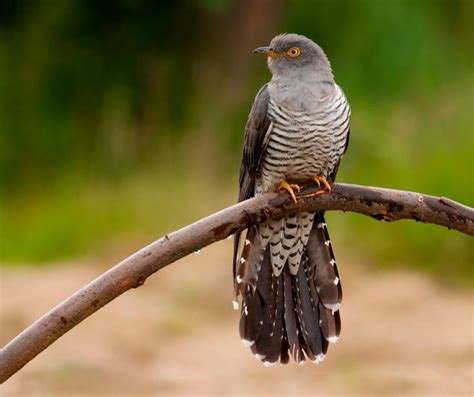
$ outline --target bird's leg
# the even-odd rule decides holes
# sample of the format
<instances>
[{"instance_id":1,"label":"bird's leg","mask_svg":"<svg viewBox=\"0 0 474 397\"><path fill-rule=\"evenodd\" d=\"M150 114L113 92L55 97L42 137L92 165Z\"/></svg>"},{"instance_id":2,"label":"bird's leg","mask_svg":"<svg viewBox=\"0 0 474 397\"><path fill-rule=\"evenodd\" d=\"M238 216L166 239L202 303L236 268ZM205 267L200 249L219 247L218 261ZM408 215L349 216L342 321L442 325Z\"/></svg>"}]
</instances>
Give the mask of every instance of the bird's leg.
<instances>
[{"instance_id":1,"label":"bird's leg","mask_svg":"<svg viewBox=\"0 0 474 397\"><path fill-rule=\"evenodd\" d=\"M284 190L288 191L294 203L297 203L297 199L294 191L295 189L298 193L300 190L300 186L296 184L290 184L284 179L282 179L279 185L277 190Z\"/></svg>"}]
</instances>

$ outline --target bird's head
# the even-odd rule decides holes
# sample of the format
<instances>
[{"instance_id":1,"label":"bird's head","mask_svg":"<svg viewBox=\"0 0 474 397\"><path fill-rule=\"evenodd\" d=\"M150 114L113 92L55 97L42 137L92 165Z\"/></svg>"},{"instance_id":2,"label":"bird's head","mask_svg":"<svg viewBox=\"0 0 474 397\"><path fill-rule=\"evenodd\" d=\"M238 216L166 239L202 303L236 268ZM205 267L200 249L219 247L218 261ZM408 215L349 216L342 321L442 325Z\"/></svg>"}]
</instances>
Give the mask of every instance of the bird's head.
<instances>
[{"instance_id":1,"label":"bird's head","mask_svg":"<svg viewBox=\"0 0 474 397\"><path fill-rule=\"evenodd\" d=\"M308 72L319 75L322 80L333 80L333 78L330 64L323 50L315 43L310 39L304 36L296 34L282 34L273 38L269 46L256 48L253 52L255 54L262 54L267 55L268 66L270 70L275 77L283 77Z\"/></svg>"}]
</instances>

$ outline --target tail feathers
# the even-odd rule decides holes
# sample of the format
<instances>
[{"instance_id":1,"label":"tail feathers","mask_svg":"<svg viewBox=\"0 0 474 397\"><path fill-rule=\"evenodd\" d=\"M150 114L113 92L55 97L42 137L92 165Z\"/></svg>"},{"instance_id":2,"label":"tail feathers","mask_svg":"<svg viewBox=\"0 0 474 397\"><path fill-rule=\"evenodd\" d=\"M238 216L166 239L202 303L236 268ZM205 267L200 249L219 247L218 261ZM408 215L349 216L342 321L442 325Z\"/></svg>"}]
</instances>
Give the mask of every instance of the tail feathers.
<instances>
[{"instance_id":1,"label":"tail feathers","mask_svg":"<svg viewBox=\"0 0 474 397\"><path fill-rule=\"evenodd\" d=\"M319 309L315 302L318 302L318 295L311 295L311 289L309 283L309 276L308 257L304 255L297 275L293 278L298 310L298 316L301 330L306 346L305 352L310 360L315 361L320 355L325 353L323 346L323 336L320 327L320 316Z\"/></svg>"},{"instance_id":2,"label":"tail feathers","mask_svg":"<svg viewBox=\"0 0 474 397\"><path fill-rule=\"evenodd\" d=\"M238 258L236 279L235 280L237 284L237 294L243 295L245 292L242 288L250 286L253 294L256 288L264 256L264 245L262 247L260 235L256 227L250 227L243 244L242 253L239 259Z\"/></svg>"},{"instance_id":3,"label":"tail feathers","mask_svg":"<svg viewBox=\"0 0 474 397\"><path fill-rule=\"evenodd\" d=\"M268 336L270 342L268 351L265 350L259 351L260 340L262 337L266 341L262 331L260 338L256 342L256 354L266 354L263 360L264 364L269 365L277 363L281 355L281 349L283 336L285 331L284 327L283 318L284 310L283 279L282 277L275 277L272 273L273 287L273 291L274 305L270 308L271 312L271 320L272 322L270 328L271 330Z\"/></svg>"},{"instance_id":4,"label":"tail feathers","mask_svg":"<svg viewBox=\"0 0 474 397\"><path fill-rule=\"evenodd\" d=\"M248 294L242 305L241 317L239 327L239 331L241 339L245 345L250 346L254 344L258 337L262 328L264 315L260 294L256 293L252 295Z\"/></svg>"},{"instance_id":5,"label":"tail feathers","mask_svg":"<svg viewBox=\"0 0 474 397\"><path fill-rule=\"evenodd\" d=\"M289 362L291 356L296 362L301 363L307 359L318 363L324 359L330 342L335 342L340 334L341 326L339 308L342 298L342 292L334 256L322 213L317 213L296 273L294 275L287 261L280 274L275 274L272 264L270 243L267 248L262 246L258 228L249 229L243 249L236 277L239 293L242 297L241 319L239 328L241 338L246 346L250 347L254 355L266 365L278 363L285 364Z\"/></svg>"},{"instance_id":6,"label":"tail feathers","mask_svg":"<svg viewBox=\"0 0 474 397\"><path fill-rule=\"evenodd\" d=\"M269 300L263 299L264 301L262 305L262 316L260 320L263 321L261 329L255 341L251 347L252 353L259 359L265 362L265 357L269 354L272 346L272 338L274 326L273 324L274 318L273 317L274 306L276 303L274 296ZM273 291L270 291L270 294L273 295Z\"/></svg>"},{"instance_id":7,"label":"tail feathers","mask_svg":"<svg viewBox=\"0 0 474 397\"><path fill-rule=\"evenodd\" d=\"M335 259L332 248L332 246L324 219L322 213L316 213L314 224L306 248L309 260L313 278L317 292L321 301L325 307L333 311L338 311L342 300L342 289Z\"/></svg>"},{"instance_id":8,"label":"tail feathers","mask_svg":"<svg viewBox=\"0 0 474 397\"><path fill-rule=\"evenodd\" d=\"M320 303L319 305L320 321L320 327L325 339L331 343L335 343L340 335L341 327L340 313L337 311L333 312L332 310L327 309L324 305Z\"/></svg>"},{"instance_id":9,"label":"tail feathers","mask_svg":"<svg viewBox=\"0 0 474 397\"><path fill-rule=\"evenodd\" d=\"M256 285L254 290L252 285L247 284L245 276L239 284L242 291L242 306L240 324L240 336L245 345L251 346L254 351L258 345L259 349L254 354L266 355L267 349L267 344L265 338L268 335L271 321L271 308L274 304L272 272L270 262L269 254L267 250L259 267L259 272ZM251 265L251 262L247 262Z\"/></svg>"},{"instance_id":10,"label":"tail feathers","mask_svg":"<svg viewBox=\"0 0 474 397\"><path fill-rule=\"evenodd\" d=\"M285 305L284 320L286 327L286 336L290 353L294 360L299 363L304 360L303 347L300 341L300 329L298 315L297 304L294 293L293 277L286 268L283 273L284 281L284 297Z\"/></svg>"},{"instance_id":11,"label":"tail feathers","mask_svg":"<svg viewBox=\"0 0 474 397\"><path fill-rule=\"evenodd\" d=\"M289 348L288 338L286 333L285 331L282 340L281 347L280 364L285 364L289 363L290 359L289 351L290 347Z\"/></svg>"}]
</instances>

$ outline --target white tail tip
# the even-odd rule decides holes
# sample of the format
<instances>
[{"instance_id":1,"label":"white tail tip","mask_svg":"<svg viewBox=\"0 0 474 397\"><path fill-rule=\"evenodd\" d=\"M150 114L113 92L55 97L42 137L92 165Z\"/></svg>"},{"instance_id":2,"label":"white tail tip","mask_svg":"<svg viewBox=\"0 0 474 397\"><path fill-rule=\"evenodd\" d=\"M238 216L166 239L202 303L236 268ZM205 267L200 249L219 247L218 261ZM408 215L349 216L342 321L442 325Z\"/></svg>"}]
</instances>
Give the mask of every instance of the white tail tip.
<instances>
[{"instance_id":1,"label":"white tail tip","mask_svg":"<svg viewBox=\"0 0 474 397\"><path fill-rule=\"evenodd\" d=\"M255 342L256 341L251 341L244 339L242 339L242 343L243 343L245 347L251 347Z\"/></svg>"},{"instance_id":2,"label":"white tail tip","mask_svg":"<svg viewBox=\"0 0 474 397\"><path fill-rule=\"evenodd\" d=\"M333 304L324 304L325 307L333 312L333 314L340 309L341 305L340 303L337 303Z\"/></svg>"},{"instance_id":3,"label":"white tail tip","mask_svg":"<svg viewBox=\"0 0 474 397\"><path fill-rule=\"evenodd\" d=\"M263 361L263 364L267 367L272 367L277 363L275 362Z\"/></svg>"},{"instance_id":4,"label":"white tail tip","mask_svg":"<svg viewBox=\"0 0 474 397\"><path fill-rule=\"evenodd\" d=\"M325 360L325 355L322 353L321 353L317 355L313 361L316 364L318 364Z\"/></svg>"},{"instance_id":5,"label":"white tail tip","mask_svg":"<svg viewBox=\"0 0 474 397\"><path fill-rule=\"evenodd\" d=\"M328 341L328 342L332 343L336 343L338 339L338 336L332 336L327 339Z\"/></svg>"}]
</instances>

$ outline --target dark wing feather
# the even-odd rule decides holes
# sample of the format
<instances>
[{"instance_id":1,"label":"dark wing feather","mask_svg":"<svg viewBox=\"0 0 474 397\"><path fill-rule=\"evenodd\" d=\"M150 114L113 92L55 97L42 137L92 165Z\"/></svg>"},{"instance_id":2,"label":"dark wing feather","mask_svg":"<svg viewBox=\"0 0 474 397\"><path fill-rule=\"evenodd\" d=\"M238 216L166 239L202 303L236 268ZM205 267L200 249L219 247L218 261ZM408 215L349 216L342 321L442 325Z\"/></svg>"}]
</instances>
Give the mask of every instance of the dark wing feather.
<instances>
[{"instance_id":1,"label":"dark wing feather","mask_svg":"<svg viewBox=\"0 0 474 397\"><path fill-rule=\"evenodd\" d=\"M349 145L350 135L350 128L349 128L347 133L346 138L343 154L345 154L347 150Z\"/></svg>"},{"instance_id":2,"label":"dark wing feather","mask_svg":"<svg viewBox=\"0 0 474 397\"><path fill-rule=\"evenodd\" d=\"M245 130L244 142L240 174L240 179L239 202L245 200L254 196L255 179L260 162L264 147L264 139L270 125L267 111L269 99L267 84L265 84L257 94L248 119Z\"/></svg>"},{"instance_id":3,"label":"dark wing feather","mask_svg":"<svg viewBox=\"0 0 474 397\"><path fill-rule=\"evenodd\" d=\"M264 148L264 138L270 126L270 121L268 117L267 111L269 99L267 84L265 84L256 95L246 126L245 132L242 159L240 171L239 186L239 203L254 196L255 180ZM236 263L240 234L240 232L235 234L233 259L234 279L236 275Z\"/></svg>"}]
</instances>

